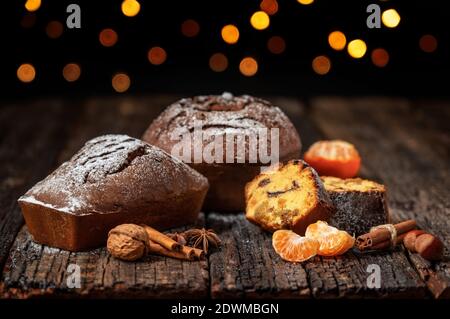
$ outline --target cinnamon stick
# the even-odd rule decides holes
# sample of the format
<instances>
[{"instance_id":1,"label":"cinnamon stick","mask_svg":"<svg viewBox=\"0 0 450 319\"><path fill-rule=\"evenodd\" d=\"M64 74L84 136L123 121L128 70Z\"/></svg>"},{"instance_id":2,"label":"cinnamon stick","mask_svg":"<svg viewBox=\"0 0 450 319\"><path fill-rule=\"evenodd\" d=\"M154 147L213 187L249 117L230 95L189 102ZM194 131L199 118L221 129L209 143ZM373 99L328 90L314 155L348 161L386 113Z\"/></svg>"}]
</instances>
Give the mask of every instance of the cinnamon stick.
<instances>
[{"instance_id":1,"label":"cinnamon stick","mask_svg":"<svg viewBox=\"0 0 450 319\"><path fill-rule=\"evenodd\" d=\"M382 250L387 249L391 247L391 240L386 240L388 241L384 241L375 245L370 248L372 250ZM406 235L406 233L404 233L398 236L397 237L395 242L394 245L397 245L403 242L403 240Z\"/></svg>"},{"instance_id":2,"label":"cinnamon stick","mask_svg":"<svg viewBox=\"0 0 450 319\"><path fill-rule=\"evenodd\" d=\"M372 249L382 249L380 248L374 248L381 246L376 246L383 243L382 247L387 244L385 242L390 245L391 235L388 229L380 228L372 231L366 234L357 237L355 244L357 248L361 251ZM411 230L416 228L416 222L413 220L406 220L406 221L393 225L395 227L397 234L397 238Z\"/></svg>"},{"instance_id":3,"label":"cinnamon stick","mask_svg":"<svg viewBox=\"0 0 450 319\"><path fill-rule=\"evenodd\" d=\"M192 257L195 259L199 260L203 260L205 257L205 253L203 250L196 248L187 246L183 246L181 251L188 256Z\"/></svg>"},{"instance_id":4,"label":"cinnamon stick","mask_svg":"<svg viewBox=\"0 0 450 319\"><path fill-rule=\"evenodd\" d=\"M179 259L186 260L194 260L195 256L194 253L190 255L180 251L175 251L168 249L157 243L151 240L148 240L147 245L147 250L148 252L160 255Z\"/></svg>"},{"instance_id":5,"label":"cinnamon stick","mask_svg":"<svg viewBox=\"0 0 450 319\"><path fill-rule=\"evenodd\" d=\"M145 230L150 240L160 245L168 250L172 251L179 252L182 250L182 245L181 245L177 242L166 235L149 226L145 225L141 225Z\"/></svg>"}]
</instances>

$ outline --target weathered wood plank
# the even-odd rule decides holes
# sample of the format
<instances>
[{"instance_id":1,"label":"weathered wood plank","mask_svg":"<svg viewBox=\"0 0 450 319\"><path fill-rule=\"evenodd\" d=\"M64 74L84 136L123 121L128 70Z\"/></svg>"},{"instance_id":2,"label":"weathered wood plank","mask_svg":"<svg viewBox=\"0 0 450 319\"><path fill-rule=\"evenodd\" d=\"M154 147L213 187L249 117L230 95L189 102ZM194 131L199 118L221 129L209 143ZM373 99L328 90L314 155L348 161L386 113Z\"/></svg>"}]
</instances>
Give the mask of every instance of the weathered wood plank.
<instances>
[{"instance_id":1,"label":"weathered wood plank","mask_svg":"<svg viewBox=\"0 0 450 319\"><path fill-rule=\"evenodd\" d=\"M23 218L17 203L17 198L25 192L34 183L46 175L51 168L55 165L58 152L60 151L67 136L67 131L75 114L58 100L43 100L19 105L10 104L1 106L0 111L0 270L4 264L13 241L23 222Z\"/></svg>"},{"instance_id":2,"label":"weathered wood plank","mask_svg":"<svg viewBox=\"0 0 450 319\"><path fill-rule=\"evenodd\" d=\"M446 248L450 247L450 199L447 192L450 187L450 178L448 150L450 146L448 136L443 136L448 129L441 125L437 135L430 129L430 125L438 120L429 115L426 108L414 108L407 101L400 99L357 98L353 99L331 98L322 98L313 100L313 120L328 137L345 139L355 144L360 151L363 159L363 174L385 183L389 190L389 204L393 220L414 218L420 227L439 236L444 241ZM416 255L408 256L435 298L448 297L450 293L449 253L447 248L443 262L429 264ZM434 113L439 111L434 109Z\"/></svg>"},{"instance_id":3,"label":"weathered wood plank","mask_svg":"<svg viewBox=\"0 0 450 319\"><path fill-rule=\"evenodd\" d=\"M216 214L209 214L207 218L207 226L218 230L225 243L221 251L210 256L211 294L213 298L228 297L285 297L298 298L305 297L324 298L347 297L351 298L364 297L412 297L421 298L425 296L426 290L424 283L413 268L404 252L400 249L392 253L385 253L374 255L359 255L351 253L344 256L332 258L324 258L316 257L312 260L301 264L294 264L282 261L274 251L271 245L271 235L246 221L244 216L240 215L236 217ZM325 137L322 132L315 127L309 116L309 111L303 107L302 103L291 99L270 99L286 112L296 126L302 138L304 145L308 146L317 140ZM367 288L367 279L370 274L366 271L369 264L379 265L381 269L381 287L377 289Z\"/></svg>"}]
</instances>

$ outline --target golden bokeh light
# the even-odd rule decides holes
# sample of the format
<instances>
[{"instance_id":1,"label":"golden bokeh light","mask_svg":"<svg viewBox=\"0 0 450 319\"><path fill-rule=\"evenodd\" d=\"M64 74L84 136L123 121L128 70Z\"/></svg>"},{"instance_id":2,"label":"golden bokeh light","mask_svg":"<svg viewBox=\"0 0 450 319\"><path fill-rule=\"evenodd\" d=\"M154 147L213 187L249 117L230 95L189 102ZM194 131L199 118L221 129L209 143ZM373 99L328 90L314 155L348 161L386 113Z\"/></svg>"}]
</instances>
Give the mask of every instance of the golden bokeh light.
<instances>
[{"instance_id":1,"label":"golden bokeh light","mask_svg":"<svg viewBox=\"0 0 450 319\"><path fill-rule=\"evenodd\" d=\"M345 34L340 31L334 31L330 33L328 37L328 42L331 48L332 48L335 50L339 51L344 49L346 45L346 38Z\"/></svg>"},{"instance_id":2,"label":"golden bokeh light","mask_svg":"<svg viewBox=\"0 0 450 319\"><path fill-rule=\"evenodd\" d=\"M426 34L421 37L419 41L419 45L422 51L423 51L427 53L431 53L435 51L436 51L438 44L437 38L430 34Z\"/></svg>"},{"instance_id":3,"label":"golden bokeh light","mask_svg":"<svg viewBox=\"0 0 450 319\"><path fill-rule=\"evenodd\" d=\"M119 93L122 93L128 90L130 86L131 82L130 78L127 74L123 73L117 73L113 76L112 81L112 86L115 91Z\"/></svg>"},{"instance_id":4,"label":"golden bokeh light","mask_svg":"<svg viewBox=\"0 0 450 319\"><path fill-rule=\"evenodd\" d=\"M382 13L382 21L385 26L389 28L393 28L397 27L400 22L401 18L398 12L394 9L388 9Z\"/></svg>"},{"instance_id":5,"label":"golden bokeh light","mask_svg":"<svg viewBox=\"0 0 450 319\"><path fill-rule=\"evenodd\" d=\"M25 4L25 8L30 12L32 12L36 11L40 8L41 4L41 0L27 0Z\"/></svg>"},{"instance_id":6,"label":"golden bokeh light","mask_svg":"<svg viewBox=\"0 0 450 319\"><path fill-rule=\"evenodd\" d=\"M254 58L250 57L246 57L242 59L239 65L240 72L245 76L249 76L248 77L252 76L256 74L258 70L258 64L256 60Z\"/></svg>"},{"instance_id":7,"label":"golden bokeh light","mask_svg":"<svg viewBox=\"0 0 450 319\"><path fill-rule=\"evenodd\" d=\"M236 44L239 38L239 31L237 27L231 24L229 25L227 25L222 28L221 33L222 38L225 42L229 44Z\"/></svg>"},{"instance_id":8,"label":"golden bokeh light","mask_svg":"<svg viewBox=\"0 0 450 319\"><path fill-rule=\"evenodd\" d=\"M381 48L377 48L372 51L371 56L372 63L376 66L381 68L386 66L388 64L389 60L389 54L385 49Z\"/></svg>"},{"instance_id":9,"label":"golden bokeh light","mask_svg":"<svg viewBox=\"0 0 450 319\"><path fill-rule=\"evenodd\" d=\"M301 3L299 4L307 5L311 4L315 1L313 0L297 0L297 2Z\"/></svg>"},{"instance_id":10,"label":"golden bokeh light","mask_svg":"<svg viewBox=\"0 0 450 319\"><path fill-rule=\"evenodd\" d=\"M58 38L62 35L64 28L62 23L58 21L51 21L47 24L46 29L46 33L49 38L54 39Z\"/></svg>"},{"instance_id":11,"label":"golden bokeh light","mask_svg":"<svg viewBox=\"0 0 450 319\"><path fill-rule=\"evenodd\" d=\"M140 3L136 0L124 0L121 5L121 9L124 15L128 17L133 17L137 15L139 13L140 9Z\"/></svg>"},{"instance_id":12,"label":"golden bokeh light","mask_svg":"<svg viewBox=\"0 0 450 319\"><path fill-rule=\"evenodd\" d=\"M183 22L181 26L181 31L184 36L189 37L193 37L197 36L200 30L200 27L198 22L192 19L188 19Z\"/></svg>"},{"instance_id":13,"label":"golden bokeh light","mask_svg":"<svg viewBox=\"0 0 450 319\"><path fill-rule=\"evenodd\" d=\"M155 46L150 49L147 56L150 63L154 65L159 65L163 64L166 60L167 59L167 55L166 51L162 48L158 46Z\"/></svg>"},{"instance_id":14,"label":"golden bokeh light","mask_svg":"<svg viewBox=\"0 0 450 319\"><path fill-rule=\"evenodd\" d=\"M75 63L69 63L65 65L62 72L63 74L64 79L69 82L73 82L78 80L81 74L81 69L79 65Z\"/></svg>"},{"instance_id":15,"label":"golden bokeh light","mask_svg":"<svg viewBox=\"0 0 450 319\"><path fill-rule=\"evenodd\" d=\"M323 55L315 57L312 62L312 67L314 71L315 72L320 75L324 75L328 73L330 71L331 67L331 62L329 58L326 56Z\"/></svg>"},{"instance_id":16,"label":"golden bokeh light","mask_svg":"<svg viewBox=\"0 0 450 319\"><path fill-rule=\"evenodd\" d=\"M347 49L350 56L354 58L362 58L365 54L367 50L367 48L366 44L363 40L359 39L356 39L349 42L348 45Z\"/></svg>"},{"instance_id":17,"label":"golden bokeh light","mask_svg":"<svg viewBox=\"0 0 450 319\"><path fill-rule=\"evenodd\" d=\"M17 78L22 82L27 83L31 82L35 79L36 73L35 69L33 65L28 63L24 63L19 66L17 70Z\"/></svg>"},{"instance_id":18,"label":"golden bokeh light","mask_svg":"<svg viewBox=\"0 0 450 319\"><path fill-rule=\"evenodd\" d=\"M101 44L102 45L106 47L110 47L114 46L117 42L118 41L118 37L117 33L113 29L107 28L105 29L103 29L99 34L99 41Z\"/></svg>"},{"instance_id":19,"label":"golden bokeh light","mask_svg":"<svg viewBox=\"0 0 450 319\"><path fill-rule=\"evenodd\" d=\"M277 13L278 11L278 2L275 0L263 0L260 4L260 9L265 12L269 15L273 15Z\"/></svg>"},{"instance_id":20,"label":"golden bokeh light","mask_svg":"<svg viewBox=\"0 0 450 319\"><path fill-rule=\"evenodd\" d=\"M220 53L216 53L212 55L209 60L209 65L211 69L215 72L222 72L226 70L228 66L228 60L226 56L224 54Z\"/></svg>"},{"instance_id":21,"label":"golden bokeh light","mask_svg":"<svg viewBox=\"0 0 450 319\"><path fill-rule=\"evenodd\" d=\"M269 16L266 12L262 11L257 11L251 16L250 21L251 25L256 29L258 30L262 30L266 29L269 25L270 24L270 20Z\"/></svg>"},{"instance_id":22,"label":"golden bokeh light","mask_svg":"<svg viewBox=\"0 0 450 319\"><path fill-rule=\"evenodd\" d=\"M284 52L286 48L286 44L284 39L282 37L278 36L273 36L268 40L267 45L267 47L270 52L274 54L280 54Z\"/></svg>"}]
</instances>

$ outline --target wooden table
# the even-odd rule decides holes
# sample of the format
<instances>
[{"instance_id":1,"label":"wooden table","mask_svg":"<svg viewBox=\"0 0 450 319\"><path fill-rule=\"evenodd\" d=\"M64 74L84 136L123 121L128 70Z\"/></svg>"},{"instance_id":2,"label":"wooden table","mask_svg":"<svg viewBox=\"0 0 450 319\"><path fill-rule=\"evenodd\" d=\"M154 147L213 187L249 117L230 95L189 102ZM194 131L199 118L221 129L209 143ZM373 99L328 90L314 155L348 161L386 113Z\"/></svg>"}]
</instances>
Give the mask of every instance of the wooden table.
<instances>
[{"instance_id":1,"label":"wooden table","mask_svg":"<svg viewBox=\"0 0 450 319\"><path fill-rule=\"evenodd\" d=\"M347 298L383 297L446 298L450 297L450 266L448 250L444 262L431 264L399 247L393 252L361 255L351 252L342 257L330 258L317 257L303 264L293 264L282 261L271 247L271 236L245 220L242 214L226 215L215 213L203 213L198 223L218 231L224 242L222 249L201 262L185 262L151 255L141 262L129 263L113 259L103 248L87 252L75 253L42 246L33 242L28 233L16 201L20 195L79 149L85 141L100 134L121 132L138 138L154 117L177 96L143 96L139 97L116 97L73 100L51 99L3 103L0 109L0 264L2 271L0 282L0 296L4 298L47 296L84 297L172 297L195 298L203 297L220 298L224 297ZM272 101L282 107L298 128L305 148L316 140L341 138L355 144L363 157L362 176L384 183L388 186L390 211L394 221L412 218L417 220L419 226L438 235L450 248L450 173L450 102L444 100L422 101L397 98L363 97L354 98L320 97L305 100L292 98L268 97ZM374 289L367 287L367 267L370 263L381 266L381 289ZM68 264L78 264L81 268L81 288L67 288Z\"/></svg>"}]
</instances>

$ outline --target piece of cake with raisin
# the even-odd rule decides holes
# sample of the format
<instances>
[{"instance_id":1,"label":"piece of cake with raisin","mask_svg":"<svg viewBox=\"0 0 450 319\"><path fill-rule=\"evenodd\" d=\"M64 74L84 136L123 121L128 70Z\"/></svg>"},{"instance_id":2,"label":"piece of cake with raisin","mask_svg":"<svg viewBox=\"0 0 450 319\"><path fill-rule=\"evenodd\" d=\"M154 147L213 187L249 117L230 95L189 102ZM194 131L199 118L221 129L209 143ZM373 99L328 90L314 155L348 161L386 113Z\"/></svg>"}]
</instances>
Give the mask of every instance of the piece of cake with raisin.
<instances>
[{"instance_id":1,"label":"piece of cake with raisin","mask_svg":"<svg viewBox=\"0 0 450 319\"><path fill-rule=\"evenodd\" d=\"M291 160L285 164L281 164L268 169L257 176L250 182L246 186L245 192L246 204L246 216L248 220L256 224L269 231L274 231L280 229L290 229L303 236L308 225L319 220L328 220L333 213L334 209L331 201L325 190L322 182L316 171L302 160Z\"/></svg>"}]
</instances>

